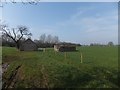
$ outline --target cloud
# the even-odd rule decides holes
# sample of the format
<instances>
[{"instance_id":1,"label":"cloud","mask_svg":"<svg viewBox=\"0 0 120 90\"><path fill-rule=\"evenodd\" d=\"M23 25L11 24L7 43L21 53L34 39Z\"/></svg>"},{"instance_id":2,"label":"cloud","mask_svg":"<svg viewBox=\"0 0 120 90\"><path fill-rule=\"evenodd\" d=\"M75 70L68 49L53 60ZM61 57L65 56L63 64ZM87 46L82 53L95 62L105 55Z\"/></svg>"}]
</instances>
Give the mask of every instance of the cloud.
<instances>
[{"instance_id":1,"label":"cloud","mask_svg":"<svg viewBox=\"0 0 120 90\"><path fill-rule=\"evenodd\" d=\"M113 40L116 44L118 40L118 14L117 9L115 9L103 12L95 12L93 11L97 9L92 7L90 8L86 8L86 6L83 10L79 8L80 9L76 9L78 10L75 14L71 15L71 16L68 20L61 22L58 23L57 26L59 30L60 28L65 31L69 33L71 33L72 36L69 38L72 42L73 40L74 42L76 37L77 40L76 41L79 42L87 42L87 40L90 44L91 41L98 42L96 41L101 42L105 42L105 41L107 42ZM92 14L90 16L89 14L90 10ZM83 40L78 39L79 38L83 38ZM69 35L67 36L69 37Z\"/></svg>"},{"instance_id":2,"label":"cloud","mask_svg":"<svg viewBox=\"0 0 120 90\"><path fill-rule=\"evenodd\" d=\"M106 10L100 11L99 10L97 6L94 6L93 8L92 4L90 7L81 7L76 9L76 13L74 13L68 16L69 18L69 19L59 22L59 21L52 26L46 25L48 26L43 26L39 28L33 28L36 30L33 34L38 37L42 34L44 33L49 34L55 35L59 36L60 40L65 41L69 41L73 42L89 44L93 42L98 43L106 43L110 41L114 41L112 42L117 43L118 39L118 14L117 9Z\"/></svg>"}]
</instances>

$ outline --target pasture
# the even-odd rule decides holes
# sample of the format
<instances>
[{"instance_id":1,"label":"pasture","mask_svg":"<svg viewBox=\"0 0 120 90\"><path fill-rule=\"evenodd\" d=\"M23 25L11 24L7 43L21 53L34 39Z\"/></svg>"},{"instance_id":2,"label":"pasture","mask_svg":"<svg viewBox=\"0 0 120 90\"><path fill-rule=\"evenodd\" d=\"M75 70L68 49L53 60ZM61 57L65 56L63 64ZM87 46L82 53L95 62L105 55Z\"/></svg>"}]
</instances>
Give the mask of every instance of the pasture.
<instances>
[{"instance_id":1,"label":"pasture","mask_svg":"<svg viewBox=\"0 0 120 90\"><path fill-rule=\"evenodd\" d=\"M119 75L118 68L118 48L117 46L113 46L107 47L108 46L103 47L97 46L83 46L81 47L77 47L78 51L74 52L65 52L67 53L61 52L56 52L51 48L47 48L45 52L39 51L30 51L32 52L19 51L15 48L9 47L3 47L2 50L2 63L9 63L9 66L6 73L3 74L3 83L5 82L9 82L10 77L16 67L20 66L20 67L13 81L12 80L8 87L23 88L72 88L77 88L75 89L82 88L118 88L118 73ZM83 61L81 64L81 52ZM12 84L10 84L14 81L16 83Z\"/></svg>"}]
</instances>

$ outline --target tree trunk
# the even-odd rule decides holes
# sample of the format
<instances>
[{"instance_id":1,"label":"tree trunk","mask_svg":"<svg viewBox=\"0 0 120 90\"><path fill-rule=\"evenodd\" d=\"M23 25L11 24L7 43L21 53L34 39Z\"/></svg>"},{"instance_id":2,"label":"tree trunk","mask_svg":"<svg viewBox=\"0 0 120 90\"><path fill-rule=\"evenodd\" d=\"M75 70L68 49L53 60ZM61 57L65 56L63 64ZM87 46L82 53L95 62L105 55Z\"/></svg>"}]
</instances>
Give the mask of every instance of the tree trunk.
<instances>
[{"instance_id":1,"label":"tree trunk","mask_svg":"<svg viewBox=\"0 0 120 90\"><path fill-rule=\"evenodd\" d=\"M20 44L18 40L16 43L17 50L18 49L20 48Z\"/></svg>"}]
</instances>

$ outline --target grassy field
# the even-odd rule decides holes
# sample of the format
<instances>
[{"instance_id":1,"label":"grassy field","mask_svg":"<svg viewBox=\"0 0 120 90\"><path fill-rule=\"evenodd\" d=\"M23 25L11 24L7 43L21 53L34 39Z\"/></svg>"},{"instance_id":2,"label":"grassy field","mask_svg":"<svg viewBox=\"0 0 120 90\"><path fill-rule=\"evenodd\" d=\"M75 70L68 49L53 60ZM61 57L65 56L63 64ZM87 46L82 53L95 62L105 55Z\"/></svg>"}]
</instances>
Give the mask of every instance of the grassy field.
<instances>
[{"instance_id":1,"label":"grassy field","mask_svg":"<svg viewBox=\"0 0 120 90\"><path fill-rule=\"evenodd\" d=\"M56 52L51 48L47 48L45 52L39 51L33 51L29 52L19 51L15 48L7 47L3 47L2 50L2 62L5 63L9 63L10 65L8 68L7 72L3 74L3 82L9 82L9 79L11 75L17 66L21 66L18 71L14 80L15 82L13 86L17 88L62 88L60 87L67 88L113 88L117 88L118 86L118 48L117 46L109 47L100 47L98 46L86 47L82 46L84 47L77 47L78 51L74 52L66 52L66 56L64 52ZM83 59L83 63L81 63L81 52Z\"/></svg>"}]
</instances>

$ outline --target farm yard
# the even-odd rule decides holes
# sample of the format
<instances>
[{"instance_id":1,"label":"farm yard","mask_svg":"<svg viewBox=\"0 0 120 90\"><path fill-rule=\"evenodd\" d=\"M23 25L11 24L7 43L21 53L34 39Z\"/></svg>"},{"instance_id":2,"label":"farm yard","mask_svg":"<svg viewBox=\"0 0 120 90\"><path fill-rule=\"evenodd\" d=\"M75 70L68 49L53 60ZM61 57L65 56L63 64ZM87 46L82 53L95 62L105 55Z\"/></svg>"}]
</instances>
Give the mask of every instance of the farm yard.
<instances>
[{"instance_id":1,"label":"farm yard","mask_svg":"<svg viewBox=\"0 0 120 90\"><path fill-rule=\"evenodd\" d=\"M77 51L71 52L56 52L51 48L46 48L45 52L41 51L29 51L31 52L24 51L20 51L15 48L9 47L3 47L2 50L2 63L5 64L9 64L5 73L3 73L3 88L53 88L77 88L75 89L82 88L118 88L118 73L119 75L118 68L118 47L116 46L107 46L103 47L97 46L80 46L82 47L77 47ZM81 61L81 52L82 54L82 64Z\"/></svg>"}]
</instances>

